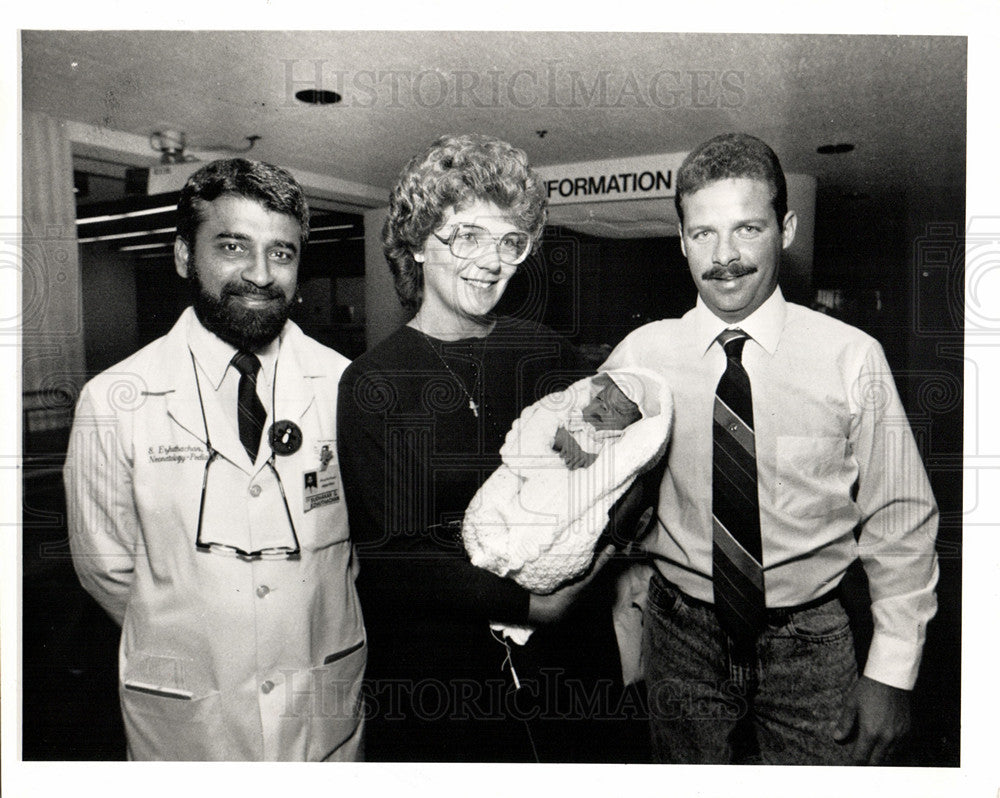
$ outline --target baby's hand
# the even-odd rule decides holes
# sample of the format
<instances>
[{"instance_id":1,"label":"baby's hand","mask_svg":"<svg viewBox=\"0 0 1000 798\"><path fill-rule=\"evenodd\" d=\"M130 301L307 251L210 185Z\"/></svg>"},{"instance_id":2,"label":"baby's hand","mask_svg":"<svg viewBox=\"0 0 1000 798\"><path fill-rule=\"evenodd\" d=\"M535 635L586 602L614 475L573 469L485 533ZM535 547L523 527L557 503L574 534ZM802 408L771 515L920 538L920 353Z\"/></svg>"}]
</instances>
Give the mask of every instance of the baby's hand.
<instances>
[{"instance_id":1,"label":"baby's hand","mask_svg":"<svg viewBox=\"0 0 1000 798\"><path fill-rule=\"evenodd\" d=\"M568 469L573 470L586 467L593 463L597 458L597 454L588 453L583 450L572 436L565 428L560 426L555 433L552 449L558 452Z\"/></svg>"}]
</instances>

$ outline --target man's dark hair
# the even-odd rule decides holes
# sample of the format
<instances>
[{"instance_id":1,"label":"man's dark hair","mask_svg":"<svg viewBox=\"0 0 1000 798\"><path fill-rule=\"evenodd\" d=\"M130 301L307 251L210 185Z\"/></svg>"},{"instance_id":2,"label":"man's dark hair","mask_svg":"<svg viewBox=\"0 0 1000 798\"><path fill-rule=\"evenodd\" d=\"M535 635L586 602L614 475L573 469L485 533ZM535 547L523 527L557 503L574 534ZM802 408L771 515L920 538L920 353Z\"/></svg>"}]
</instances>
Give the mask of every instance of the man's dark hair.
<instances>
[{"instance_id":1,"label":"man's dark hair","mask_svg":"<svg viewBox=\"0 0 1000 798\"><path fill-rule=\"evenodd\" d=\"M224 195L234 195L257 201L269 210L294 217L300 225L300 244L304 246L309 236L309 209L302 188L289 172L271 164L239 158L212 161L191 175L181 192L177 208L177 233L193 251L197 229L202 221L201 210L204 203L209 203Z\"/></svg>"},{"instance_id":2,"label":"man's dark hair","mask_svg":"<svg viewBox=\"0 0 1000 798\"><path fill-rule=\"evenodd\" d=\"M677 173L675 205L679 220L683 223L682 199L716 181L731 178L748 178L764 181L770 186L772 203L780 229L784 221L788 208L786 180L778 157L770 147L760 139L745 133L727 133L712 138L700 145L687 155Z\"/></svg>"}]
</instances>

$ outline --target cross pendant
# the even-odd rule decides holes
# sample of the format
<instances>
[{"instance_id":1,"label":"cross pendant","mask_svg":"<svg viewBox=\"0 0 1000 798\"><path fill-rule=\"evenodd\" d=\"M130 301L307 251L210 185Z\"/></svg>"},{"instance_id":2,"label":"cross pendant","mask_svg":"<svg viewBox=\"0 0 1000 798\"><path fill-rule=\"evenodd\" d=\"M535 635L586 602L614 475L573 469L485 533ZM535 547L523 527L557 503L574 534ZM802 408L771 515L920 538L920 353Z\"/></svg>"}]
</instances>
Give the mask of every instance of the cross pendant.
<instances>
[{"instance_id":1,"label":"cross pendant","mask_svg":"<svg viewBox=\"0 0 1000 798\"><path fill-rule=\"evenodd\" d=\"M473 413L476 418L478 418L478 407L476 403L470 397L469 402L469 408Z\"/></svg>"}]
</instances>

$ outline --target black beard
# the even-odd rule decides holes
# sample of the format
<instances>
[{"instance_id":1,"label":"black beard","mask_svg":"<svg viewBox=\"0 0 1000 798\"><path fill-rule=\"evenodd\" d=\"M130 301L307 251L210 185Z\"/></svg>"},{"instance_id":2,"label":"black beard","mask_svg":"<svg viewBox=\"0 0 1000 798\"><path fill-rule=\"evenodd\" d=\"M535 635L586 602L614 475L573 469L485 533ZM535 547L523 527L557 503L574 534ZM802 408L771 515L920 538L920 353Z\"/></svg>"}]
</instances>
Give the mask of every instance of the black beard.
<instances>
[{"instance_id":1,"label":"black beard","mask_svg":"<svg viewBox=\"0 0 1000 798\"><path fill-rule=\"evenodd\" d=\"M219 299L206 292L201 284L193 258L189 267L188 284L191 292L195 314L204 327L223 340L242 351L257 351L278 337L288 318L291 304L280 289L275 286L260 288L231 282L224 285ZM239 296L251 296L281 300L273 308L261 309L250 309L233 299Z\"/></svg>"}]
</instances>

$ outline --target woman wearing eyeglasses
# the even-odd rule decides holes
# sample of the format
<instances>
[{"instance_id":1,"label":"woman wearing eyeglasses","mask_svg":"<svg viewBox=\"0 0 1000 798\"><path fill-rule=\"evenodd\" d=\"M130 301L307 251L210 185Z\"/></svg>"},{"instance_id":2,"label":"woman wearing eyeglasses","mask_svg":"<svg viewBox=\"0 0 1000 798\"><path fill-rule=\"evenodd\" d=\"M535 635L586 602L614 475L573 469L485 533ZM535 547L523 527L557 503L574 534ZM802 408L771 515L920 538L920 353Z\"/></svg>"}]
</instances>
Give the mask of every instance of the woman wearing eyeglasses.
<instances>
[{"instance_id":1,"label":"woman wearing eyeglasses","mask_svg":"<svg viewBox=\"0 0 1000 798\"><path fill-rule=\"evenodd\" d=\"M440 761L615 761L618 757L612 726L594 718L614 713L621 677L604 580L577 583L546 596L530 594L513 582L472 566L461 544L460 522L471 498L500 463L498 452L509 427L524 406L578 378L583 367L569 343L542 325L492 314L513 276L537 242L545 222L545 189L521 150L484 135L442 138L408 163L393 191L382 238L401 303L415 313L409 322L353 363L343 375L338 400L338 446L351 532L362 561L358 585L369 637L367 758L377 760ZM541 625L525 646L518 646L491 629L490 623L525 624Z\"/></svg>"}]
</instances>

